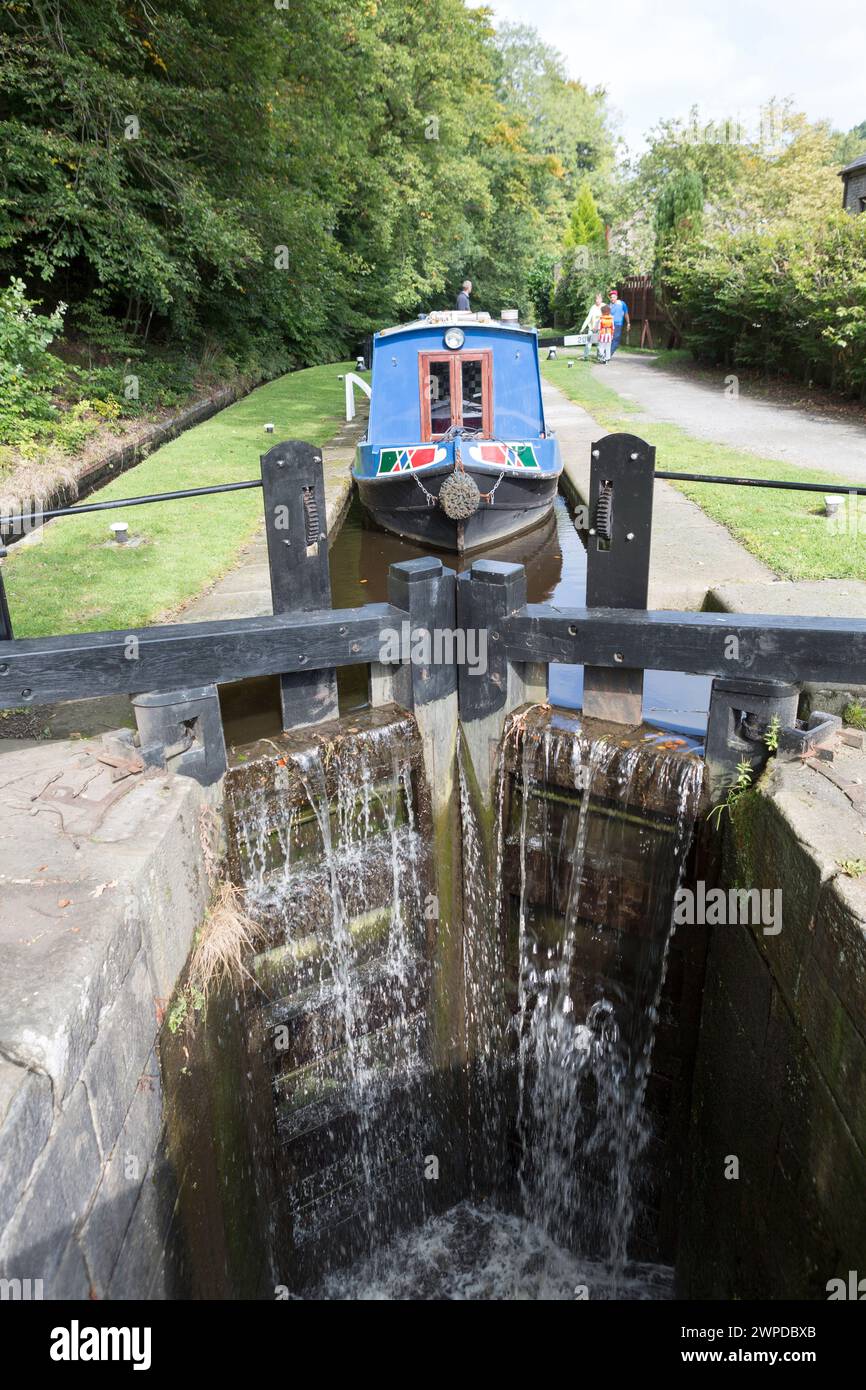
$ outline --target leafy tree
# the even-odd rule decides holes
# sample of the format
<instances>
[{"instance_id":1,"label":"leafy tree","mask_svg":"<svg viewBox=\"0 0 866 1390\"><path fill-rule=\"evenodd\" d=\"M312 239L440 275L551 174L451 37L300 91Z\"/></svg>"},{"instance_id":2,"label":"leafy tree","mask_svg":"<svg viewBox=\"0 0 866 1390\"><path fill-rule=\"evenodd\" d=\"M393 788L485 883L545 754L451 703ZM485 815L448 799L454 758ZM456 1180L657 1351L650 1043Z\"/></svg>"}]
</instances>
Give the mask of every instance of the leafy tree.
<instances>
[{"instance_id":1,"label":"leafy tree","mask_svg":"<svg viewBox=\"0 0 866 1390\"><path fill-rule=\"evenodd\" d=\"M0 5L0 133L6 154L0 168L0 284L15 276L48 312L61 300L68 304L67 328L114 359L182 348L202 355L228 349L237 365L248 370L328 359L354 347L363 332L446 302L467 273L476 283L479 305L495 310L515 304L528 314L543 298L536 284L541 257L554 255L581 179L599 180L613 156L603 94L568 81L560 59L529 30L520 30L524 59L493 31L488 12L454 0L297 0L285 7L212 0L53 0L52 5ZM504 53L516 57L512 81Z\"/></svg>"},{"instance_id":2,"label":"leafy tree","mask_svg":"<svg viewBox=\"0 0 866 1390\"><path fill-rule=\"evenodd\" d=\"M655 225L657 240L662 243L670 236L683 236L699 230L703 214L704 200L703 180L696 170L684 170L673 175L662 189L656 206Z\"/></svg>"},{"instance_id":3,"label":"leafy tree","mask_svg":"<svg viewBox=\"0 0 866 1390\"><path fill-rule=\"evenodd\" d=\"M63 377L63 366L57 358L49 352L50 345L62 329L65 305L60 304L50 316L36 313L36 305L27 298L23 281L14 278L5 288L0 289L0 444L14 437L21 418L26 415L49 418L53 410L47 395Z\"/></svg>"},{"instance_id":4,"label":"leafy tree","mask_svg":"<svg viewBox=\"0 0 866 1390\"><path fill-rule=\"evenodd\" d=\"M846 133L838 133L833 136L836 162L841 166L845 166L866 154L866 121L863 121Z\"/></svg>"},{"instance_id":5,"label":"leafy tree","mask_svg":"<svg viewBox=\"0 0 866 1390\"><path fill-rule=\"evenodd\" d=\"M594 193L606 202L609 198L615 148L615 142L604 90L587 88L583 83L569 79L563 58L557 50L542 41L535 30L526 25L502 24L495 35L499 58L498 93L507 108L523 116L529 128L532 148L556 160L562 171L564 199L573 201L583 180L588 177Z\"/></svg>"},{"instance_id":6,"label":"leafy tree","mask_svg":"<svg viewBox=\"0 0 866 1390\"><path fill-rule=\"evenodd\" d=\"M591 248L587 257L576 258L565 266L555 289L554 304L557 320L565 326L579 328L597 292L607 297L609 289L623 279L629 268L626 259L614 249L600 248Z\"/></svg>"}]
</instances>

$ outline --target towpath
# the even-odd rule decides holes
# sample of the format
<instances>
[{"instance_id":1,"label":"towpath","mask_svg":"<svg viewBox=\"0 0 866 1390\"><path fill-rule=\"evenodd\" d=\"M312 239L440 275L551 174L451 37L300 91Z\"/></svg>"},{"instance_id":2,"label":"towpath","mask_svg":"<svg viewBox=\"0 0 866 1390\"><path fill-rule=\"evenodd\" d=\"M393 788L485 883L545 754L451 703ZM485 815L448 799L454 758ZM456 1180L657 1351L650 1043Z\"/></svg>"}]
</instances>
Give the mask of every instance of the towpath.
<instances>
[{"instance_id":1,"label":"towpath","mask_svg":"<svg viewBox=\"0 0 866 1390\"><path fill-rule=\"evenodd\" d=\"M266 537L263 522L261 528L239 556L233 568L208 590L191 601L176 618L182 623L268 615L272 611ZM351 498L351 466L357 441L366 432L367 404L365 400L354 421L343 425L322 450L323 459L328 537L334 539Z\"/></svg>"},{"instance_id":2,"label":"towpath","mask_svg":"<svg viewBox=\"0 0 866 1390\"><path fill-rule=\"evenodd\" d=\"M640 409L635 421L671 422L696 437L799 466L824 470L841 482L866 483L866 424L851 420L834 418L798 407L760 399L741 384L736 394L725 390L725 378L720 374L717 381L699 381L654 365L652 358L619 352L605 368L603 382Z\"/></svg>"},{"instance_id":3,"label":"towpath","mask_svg":"<svg viewBox=\"0 0 866 1390\"><path fill-rule=\"evenodd\" d=\"M727 530L669 484L658 480L655 486L649 596L650 608L701 609L708 591L732 580L759 584L772 582L774 574L744 549ZM572 500L585 502L589 494L590 451L592 443L608 433L585 410L546 380L543 385L546 423L557 433Z\"/></svg>"},{"instance_id":4,"label":"towpath","mask_svg":"<svg viewBox=\"0 0 866 1390\"><path fill-rule=\"evenodd\" d=\"M721 389L724 382L705 384L653 366L651 358L619 353L604 369L600 379L637 410L629 414L629 428L639 436L642 424L672 423L693 436L806 468L820 468L839 481L866 483L866 425L812 414L800 408L744 396L730 400ZM669 484L659 479L655 487L649 602L651 608L705 608L724 611L829 616L866 616L866 579L780 580L716 522ZM588 497L590 444L607 433L587 412L546 380L543 385L547 420L558 435L571 488L581 501Z\"/></svg>"}]
</instances>

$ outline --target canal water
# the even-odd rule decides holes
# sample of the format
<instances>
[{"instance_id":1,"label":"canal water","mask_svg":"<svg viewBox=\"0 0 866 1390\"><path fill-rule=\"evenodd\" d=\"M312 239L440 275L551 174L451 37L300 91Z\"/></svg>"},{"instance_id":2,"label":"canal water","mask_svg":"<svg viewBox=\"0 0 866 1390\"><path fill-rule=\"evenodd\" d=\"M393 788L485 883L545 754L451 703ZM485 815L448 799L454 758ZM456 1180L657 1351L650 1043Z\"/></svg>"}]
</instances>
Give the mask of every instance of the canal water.
<instances>
[{"instance_id":1,"label":"canal water","mask_svg":"<svg viewBox=\"0 0 866 1390\"><path fill-rule=\"evenodd\" d=\"M443 562L459 571L481 558L524 564L529 602L579 608L585 605L586 551L562 497L557 498L552 516L544 524L521 537L463 560L443 553ZM387 601L388 569L394 563L431 553L371 526L356 496L331 551L330 562L333 607L352 607L368 602ZM645 723L698 735L705 733L711 683L710 678L669 672L646 671L643 712ZM578 710L582 705L583 666L551 665L549 694L552 704ZM366 699L366 678L362 669L353 669L340 675L341 706L355 708Z\"/></svg>"}]
</instances>

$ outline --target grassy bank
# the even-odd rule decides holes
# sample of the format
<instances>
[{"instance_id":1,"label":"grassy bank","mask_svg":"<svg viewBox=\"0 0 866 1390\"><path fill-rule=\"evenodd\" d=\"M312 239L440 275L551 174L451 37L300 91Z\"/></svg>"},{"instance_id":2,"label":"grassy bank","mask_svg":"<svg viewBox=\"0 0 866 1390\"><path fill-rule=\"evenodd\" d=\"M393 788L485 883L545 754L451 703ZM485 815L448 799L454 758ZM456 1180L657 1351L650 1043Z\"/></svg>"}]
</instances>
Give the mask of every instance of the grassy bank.
<instances>
[{"instance_id":1,"label":"grassy bank","mask_svg":"<svg viewBox=\"0 0 866 1390\"><path fill-rule=\"evenodd\" d=\"M848 526L832 523L824 514L821 494L740 488L723 485L681 483L673 484L728 530L747 549L783 579L866 578L866 499L861 499L860 515L854 514L852 498ZM544 376L588 411L606 430L635 433L657 448L657 467L667 470L727 476L750 476L782 481L814 482L825 485L835 481L830 473L795 466L693 437L675 425L644 422L639 408L604 383L600 373L578 359L570 369L565 358L542 363Z\"/></svg>"},{"instance_id":2,"label":"grassy bank","mask_svg":"<svg viewBox=\"0 0 866 1390\"><path fill-rule=\"evenodd\" d=\"M2 568L17 637L141 626L165 618L225 572L262 520L262 497L258 489L239 493L156 504L54 521L45 526L39 543L18 545ZM331 364L281 376L167 445L86 500L95 501L253 478L259 476L259 456L275 441L295 437L322 444L333 434L341 419L343 387L337 376L347 365ZM131 537L141 543L120 548L110 543L110 522L127 520ZM264 434L264 423L274 422L274 435Z\"/></svg>"}]
</instances>

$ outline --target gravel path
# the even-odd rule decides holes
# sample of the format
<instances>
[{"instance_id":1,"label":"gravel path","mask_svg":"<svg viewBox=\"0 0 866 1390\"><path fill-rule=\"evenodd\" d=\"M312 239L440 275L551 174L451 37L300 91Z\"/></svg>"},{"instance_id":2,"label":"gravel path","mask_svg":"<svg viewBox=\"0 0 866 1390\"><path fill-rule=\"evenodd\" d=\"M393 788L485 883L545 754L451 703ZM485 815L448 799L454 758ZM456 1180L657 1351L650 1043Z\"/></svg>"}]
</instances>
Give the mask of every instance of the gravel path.
<instances>
[{"instance_id":1,"label":"gravel path","mask_svg":"<svg viewBox=\"0 0 866 1390\"><path fill-rule=\"evenodd\" d=\"M619 352L603 370L594 368L601 381L638 406L646 421L674 423L695 437L720 443L799 466L819 468L842 482L866 483L866 425L820 417L803 409L750 397L745 384L736 397L726 394L722 377L716 386L690 380L679 374L655 367L650 358Z\"/></svg>"}]
</instances>

